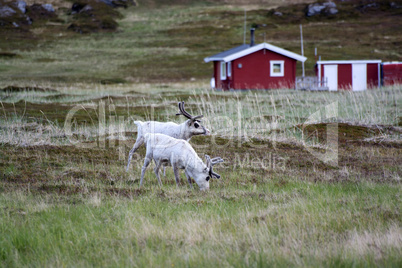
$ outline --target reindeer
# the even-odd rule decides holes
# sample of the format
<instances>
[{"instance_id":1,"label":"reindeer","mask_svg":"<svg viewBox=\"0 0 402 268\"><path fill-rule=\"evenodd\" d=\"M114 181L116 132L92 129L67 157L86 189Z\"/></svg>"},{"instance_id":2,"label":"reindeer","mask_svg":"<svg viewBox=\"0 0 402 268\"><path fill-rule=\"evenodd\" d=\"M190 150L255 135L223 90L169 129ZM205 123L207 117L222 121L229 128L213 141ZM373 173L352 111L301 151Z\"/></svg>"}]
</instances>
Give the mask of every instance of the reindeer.
<instances>
[{"instance_id":1,"label":"reindeer","mask_svg":"<svg viewBox=\"0 0 402 268\"><path fill-rule=\"evenodd\" d=\"M132 149L130 150L129 155L128 163L126 169L128 172L129 167L132 157L135 152L144 142L144 137L145 133L159 133L167 135L171 137L188 141L190 140L192 136L199 135L210 135L210 131L208 129L201 125L201 121L199 119L203 117L203 115L191 116L184 108L184 101L178 103L180 113L175 114L184 116L189 119L179 125L173 122L166 122L148 121L144 122L140 121L133 121L137 126L138 132L136 141Z\"/></svg>"},{"instance_id":2,"label":"reindeer","mask_svg":"<svg viewBox=\"0 0 402 268\"><path fill-rule=\"evenodd\" d=\"M179 187L179 169L184 169L186 176L191 188L192 188L191 178L193 178L201 190L205 190L209 189L209 181L211 178L215 178L219 179L221 176L213 171L213 166L224 161L222 158L218 157L212 159L207 155L205 155L206 163L203 162L192 147L186 140L178 139L163 134L155 133L146 133L144 136L144 140L146 144L146 154L141 174L140 187L142 186L145 172L151 161L154 160L156 166L155 166L154 171L158 180L159 185L162 185L159 174L160 167L170 165L173 167L176 184Z\"/></svg>"}]
</instances>

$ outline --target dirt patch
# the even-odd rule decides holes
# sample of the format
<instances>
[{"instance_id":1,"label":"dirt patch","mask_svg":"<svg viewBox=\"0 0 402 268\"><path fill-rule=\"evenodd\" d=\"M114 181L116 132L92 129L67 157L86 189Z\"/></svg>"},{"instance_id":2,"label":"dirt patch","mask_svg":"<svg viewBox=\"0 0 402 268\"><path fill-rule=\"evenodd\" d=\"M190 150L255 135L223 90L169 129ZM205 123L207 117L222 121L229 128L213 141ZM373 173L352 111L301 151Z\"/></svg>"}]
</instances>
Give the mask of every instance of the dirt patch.
<instances>
[{"instance_id":1,"label":"dirt patch","mask_svg":"<svg viewBox=\"0 0 402 268\"><path fill-rule=\"evenodd\" d=\"M19 54L10 52L0 52L0 58L6 59L17 58L22 58Z\"/></svg>"},{"instance_id":2,"label":"dirt patch","mask_svg":"<svg viewBox=\"0 0 402 268\"><path fill-rule=\"evenodd\" d=\"M100 83L104 85L120 84L124 84L128 81L122 78L111 78L109 79L104 79L100 80Z\"/></svg>"},{"instance_id":3,"label":"dirt patch","mask_svg":"<svg viewBox=\"0 0 402 268\"><path fill-rule=\"evenodd\" d=\"M0 92L6 92L10 93L17 92L28 92L32 91L37 92L59 92L56 90L48 88L32 87L28 86L24 87L16 86L7 86L7 87L0 89Z\"/></svg>"},{"instance_id":4,"label":"dirt patch","mask_svg":"<svg viewBox=\"0 0 402 268\"><path fill-rule=\"evenodd\" d=\"M334 123L322 123L318 124L313 124L305 126L299 125L297 126L302 129L304 134L310 139L314 138L321 142L326 142L328 137L327 136L327 131L329 126L331 125L338 128L338 139L339 143L343 144L353 142L364 142L366 138L374 137L378 135L390 134L391 135L397 134L401 134L401 130L397 128L390 126L372 126L354 125L346 123L337 123L335 126Z\"/></svg>"},{"instance_id":5,"label":"dirt patch","mask_svg":"<svg viewBox=\"0 0 402 268\"><path fill-rule=\"evenodd\" d=\"M43 98L43 99L48 100L50 100L55 101L60 100L71 97L77 97L80 95L72 94L63 94L65 93L61 94L51 95L44 97Z\"/></svg>"}]
</instances>

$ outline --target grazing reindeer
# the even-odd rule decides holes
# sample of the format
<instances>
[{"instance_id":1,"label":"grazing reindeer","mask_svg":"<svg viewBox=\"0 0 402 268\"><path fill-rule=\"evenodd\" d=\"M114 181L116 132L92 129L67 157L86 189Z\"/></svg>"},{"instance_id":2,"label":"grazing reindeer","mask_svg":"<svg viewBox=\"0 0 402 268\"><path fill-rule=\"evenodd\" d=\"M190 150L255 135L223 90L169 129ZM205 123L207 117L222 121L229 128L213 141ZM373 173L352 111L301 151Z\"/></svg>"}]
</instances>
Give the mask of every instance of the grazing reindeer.
<instances>
[{"instance_id":1,"label":"grazing reindeer","mask_svg":"<svg viewBox=\"0 0 402 268\"><path fill-rule=\"evenodd\" d=\"M175 114L178 115L182 115L189 119L181 124L177 124L172 122L166 122L148 121L144 122L140 121L133 122L137 125L138 132L136 141L132 149L130 150L129 155L128 163L126 169L128 172L129 167L132 157L135 152L144 142L144 135L147 133L159 133L167 135L175 138L189 141L192 136L197 135L210 135L210 131L206 128L200 124L199 118L203 118L203 115L193 116L186 112L184 108L184 101L178 103L180 113Z\"/></svg>"},{"instance_id":2,"label":"grazing reindeer","mask_svg":"<svg viewBox=\"0 0 402 268\"><path fill-rule=\"evenodd\" d=\"M187 141L180 139L176 139L166 135L157 133L147 133L144 135L144 139L146 146L146 154L141 174L140 187L142 186L144 175L147 168L151 161L154 160L156 166L155 166L154 171L161 186L162 183L159 176L159 170L162 165L164 166L171 165L173 168L177 187L179 184L179 174L178 169L185 169L185 174L191 187L192 187L191 178L193 178L201 190L205 190L209 189L209 180L213 177L219 179L221 176L213 171L213 165L223 162L223 158L217 157L212 159L207 155L205 155L206 159L206 163L203 162L192 147Z\"/></svg>"}]
</instances>

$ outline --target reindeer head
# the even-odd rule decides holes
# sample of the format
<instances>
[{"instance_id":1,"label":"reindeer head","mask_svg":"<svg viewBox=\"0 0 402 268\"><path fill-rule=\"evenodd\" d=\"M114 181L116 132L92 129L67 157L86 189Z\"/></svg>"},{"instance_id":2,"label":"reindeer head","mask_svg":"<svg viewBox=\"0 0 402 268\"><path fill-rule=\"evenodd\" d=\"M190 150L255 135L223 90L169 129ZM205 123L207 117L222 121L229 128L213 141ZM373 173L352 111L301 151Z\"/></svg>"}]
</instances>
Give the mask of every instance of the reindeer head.
<instances>
[{"instance_id":1,"label":"reindeer head","mask_svg":"<svg viewBox=\"0 0 402 268\"><path fill-rule=\"evenodd\" d=\"M188 113L184 108L184 101L178 103L180 113L175 114L178 115L182 115L188 118L186 124L188 128L189 132L189 139L191 136L198 135L210 135L210 131L202 125L201 126L201 121L202 120L198 119L203 117L203 115L193 116Z\"/></svg>"},{"instance_id":2,"label":"reindeer head","mask_svg":"<svg viewBox=\"0 0 402 268\"><path fill-rule=\"evenodd\" d=\"M213 171L213 166L224 161L222 158L218 157L212 159L207 155L205 155L206 160L206 164L204 165L203 166L202 170L198 170L197 172L192 173L194 179L198 186L199 186L200 190L208 190L209 188L209 183L211 178L215 178L219 179L221 176Z\"/></svg>"}]
</instances>

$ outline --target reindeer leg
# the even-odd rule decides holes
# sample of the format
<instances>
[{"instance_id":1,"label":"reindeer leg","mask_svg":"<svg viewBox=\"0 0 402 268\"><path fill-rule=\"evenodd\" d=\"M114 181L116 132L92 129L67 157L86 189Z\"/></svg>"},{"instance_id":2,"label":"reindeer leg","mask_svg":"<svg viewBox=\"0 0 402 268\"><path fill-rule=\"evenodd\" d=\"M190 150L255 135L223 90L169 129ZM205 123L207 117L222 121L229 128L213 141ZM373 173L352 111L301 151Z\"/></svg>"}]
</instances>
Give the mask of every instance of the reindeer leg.
<instances>
[{"instance_id":1,"label":"reindeer leg","mask_svg":"<svg viewBox=\"0 0 402 268\"><path fill-rule=\"evenodd\" d=\"M129 166L133 155L138 148L143 144L144 144L144 139L142 136L138 138L137 139L132 149L130 150L129 155L128 163L126 169L127 172L129 170Z\"/></svg>"},{"instance_id":2,"label":"reindeer leg","mask_svg":"<svg viewBox=\"0 0 402 268\"><path fill-rule=\"evenodd\" d=\"M191 183L191 178L187 172L186 170L185 173L185 174L190 185L190 188L193 188L192 181Z\"/></svg>"},{"instance_id":3,"label":"reindeer leg","mask_svg":"<svg viewBox=\"0 0 402 268\"><path fill-rule=\"evenodd\" d=\"M146 157L144 160L144 165L143 165L141 174L140 187L142 186L143 182L144 175L147 168L151 161L151 158Z\"/></svg>"},{"instance_id":4,"label":"reindeer leg","mask_svg":"<svg viewBox=\"0 0 402 268\"><path fill-rule=\"evenodd\" d=\"M159 170L162 163L162 161L159 161L158 164L155 160L156 167L155 165L154 171L158 180L159 185L162 186L162 184L159 174Z\"/></svg>"},{"instance_id":5,"label":"reindeer leg","mask_svg":"<svg viewBox=\"0 0 402 268\"><path fill-rule=\"evenodd\" d=\"M172 165L173 169L176 182L177 187L179 187L180 181L179 169L175 164L174 166L172 162Z\"/></svg>"}]
</instances>

